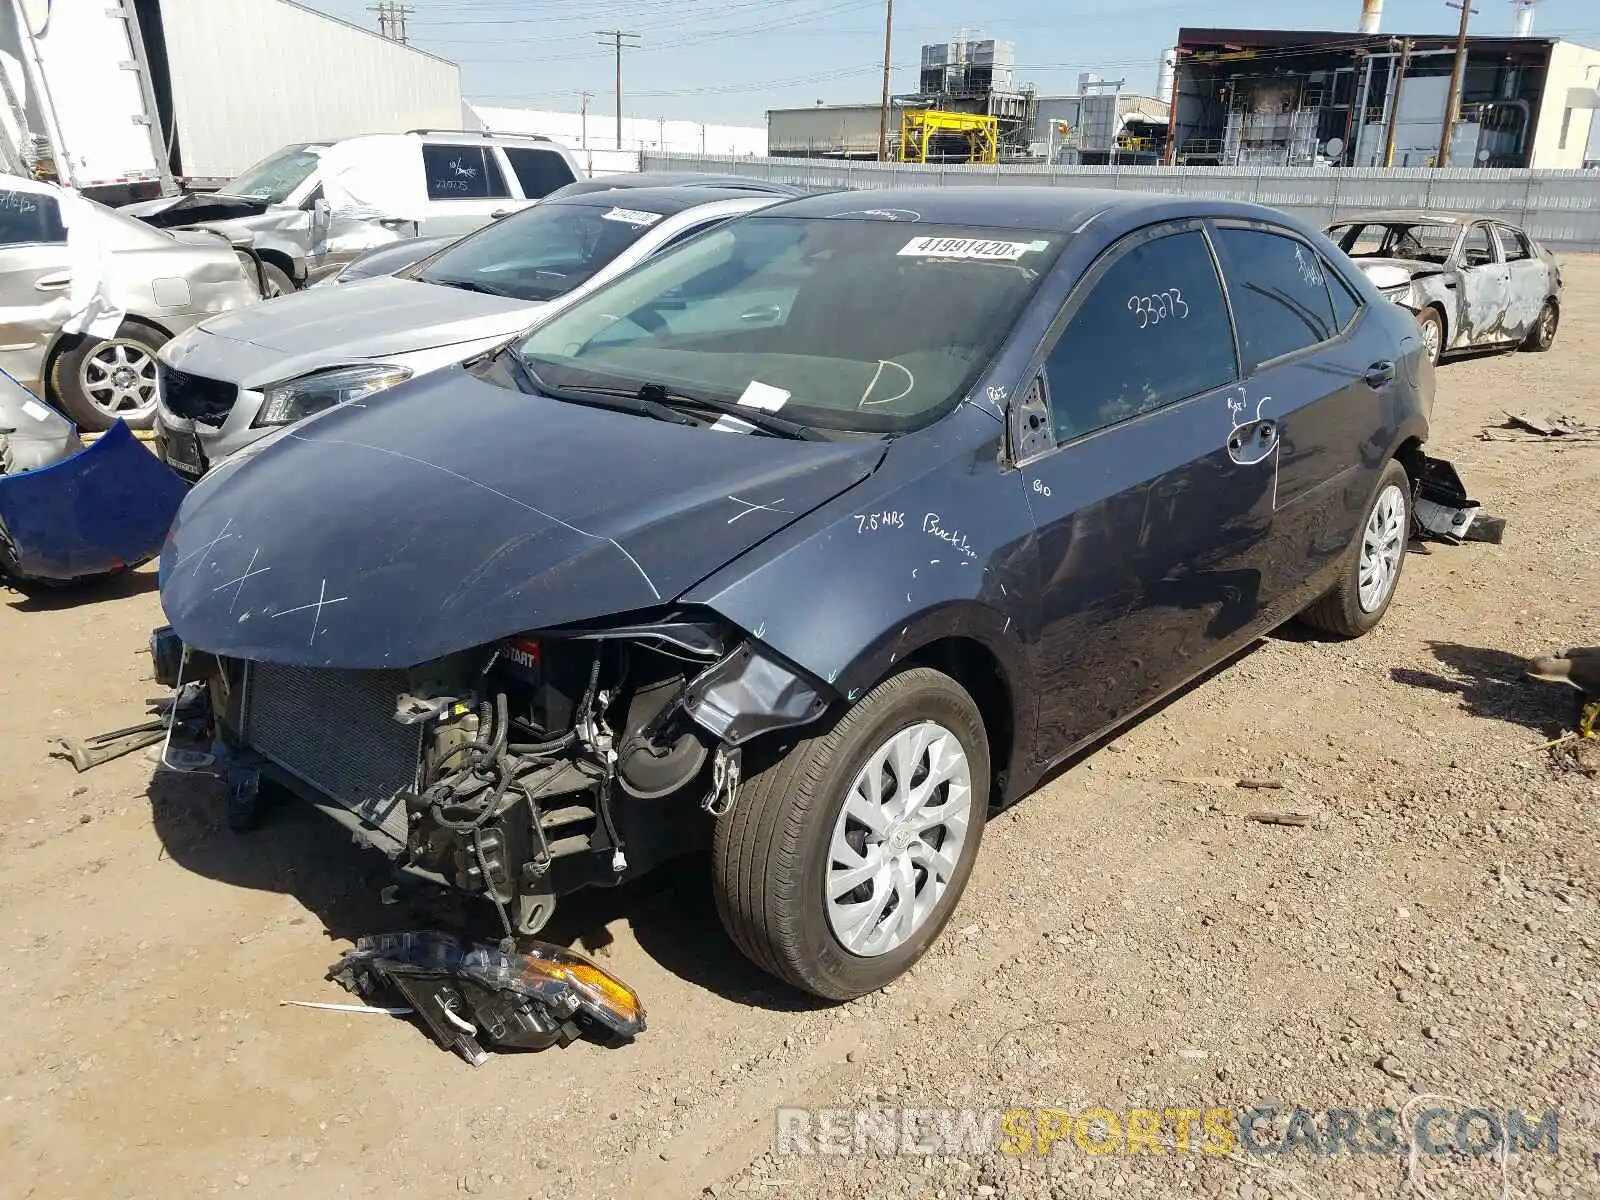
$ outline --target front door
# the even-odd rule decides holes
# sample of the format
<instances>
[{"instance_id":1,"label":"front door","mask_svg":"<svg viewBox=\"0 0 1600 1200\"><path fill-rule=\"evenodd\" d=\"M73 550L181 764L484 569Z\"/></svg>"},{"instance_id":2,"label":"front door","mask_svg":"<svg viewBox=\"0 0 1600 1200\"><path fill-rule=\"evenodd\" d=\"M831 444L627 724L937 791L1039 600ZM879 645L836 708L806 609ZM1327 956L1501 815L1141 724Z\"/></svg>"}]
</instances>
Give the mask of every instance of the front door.
<instances>
[{"instance_id":1,"label":"front door","mask_svg":"<svg viewBox=\"0 0 1600 1200\"><path fill-rule=\"evenodd\" d=\"M1500 329L1510 291L1510 272L1487 222L1475 222L1464 231L1456 251L1455 261L1459 274L1457 336L1452 338L1452 347L1463 348L1494 345L1507 339Z\"/></svg>"},{"instance_id":2,"label":"front door","mask_svg":"<svg viewBox=\"0 0 1600 1200\"><path fill-rule=\"evenodd\" d=\"M1045 759L1054 758L1144 706L1246 640L1261 606L1258 553L1270 535L1277 427L1240 389L1233 329L1208 236L1197 221L1140 230L1109 250L1071 294L1043 356L1042 371L1014 413L1020 426L1043 413L1020 466L1037 530L1039 600L1033 649L1040 688L1040 745Z\"/></svg>"}]
</instances>

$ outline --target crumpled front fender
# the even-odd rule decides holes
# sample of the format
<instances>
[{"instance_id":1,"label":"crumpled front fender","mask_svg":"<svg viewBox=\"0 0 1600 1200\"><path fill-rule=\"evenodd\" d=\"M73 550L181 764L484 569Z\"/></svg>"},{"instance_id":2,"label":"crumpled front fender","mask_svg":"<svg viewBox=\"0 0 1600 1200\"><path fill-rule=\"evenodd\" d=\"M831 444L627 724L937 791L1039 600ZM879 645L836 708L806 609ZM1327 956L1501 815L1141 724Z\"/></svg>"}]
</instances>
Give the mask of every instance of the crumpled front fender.
<instances>
[{"instance_id":1,"label":"crumpled front fender","mask_svg":"<svg viewBox=\"0 0 1600 1200\"><path fill-rule=\"evenodd\" d=\"M48 467L0 477L0 572L22 580L63 583L119 572L157 556L188 486L141 444L120 420L88 448Z\"/></svg>"}]
</instances>

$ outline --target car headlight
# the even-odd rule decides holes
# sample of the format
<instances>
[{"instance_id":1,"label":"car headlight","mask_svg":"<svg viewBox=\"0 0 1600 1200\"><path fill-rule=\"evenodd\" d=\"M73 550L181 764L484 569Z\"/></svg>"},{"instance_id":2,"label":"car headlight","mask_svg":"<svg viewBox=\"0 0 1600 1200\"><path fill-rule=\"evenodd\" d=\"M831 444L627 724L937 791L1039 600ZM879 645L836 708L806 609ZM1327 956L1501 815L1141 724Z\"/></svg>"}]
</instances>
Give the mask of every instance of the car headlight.
<instances>
[{"instance_id":1,"label":"car headlight","mask_svg":"<svg viewBox=\"0 0 1600 1200\"><path fill-rule=\"evenodd\" d=\"M362 398L404 382L414 374L410 368L387 364L370 364L331 369L270 386L264 390L264 402L255 423L259 426L286 425L342 403Z\"/></svg>"}]
</instances>

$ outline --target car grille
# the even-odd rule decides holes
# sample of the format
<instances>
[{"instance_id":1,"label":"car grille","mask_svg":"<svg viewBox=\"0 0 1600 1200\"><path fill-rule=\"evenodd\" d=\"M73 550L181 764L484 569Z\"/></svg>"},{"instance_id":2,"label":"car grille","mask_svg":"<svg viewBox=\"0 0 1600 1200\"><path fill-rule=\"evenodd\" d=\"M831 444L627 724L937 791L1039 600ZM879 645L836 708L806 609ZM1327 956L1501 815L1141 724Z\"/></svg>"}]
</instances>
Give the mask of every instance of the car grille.
<instances>
[{"instance_id":1,"label":"car grille","mask_svg":"<svg viewBox=\"0 0 1600 1200\"><path fill-rule=\"evenodd\" d=\"M236 385L191 374L158 363L158 392L165 407L175 415L213 425L221 425L237 401L238 391Z\"/></svg>"},{"instance_id":2,"label":"car grille","mask_svg":"<svg viewBox=\"0 0 1600 1200\"><path fill-rule=\"evenodd\" d=\"M423 724L401 725L393 719L397 695L404 690L406 675L400 671L318 669L252 662L246 687L244 734L246 743L272 762L377 827L403 846L407 837L407 813L399 794L415 787L421 759Z\"/></svg>"}]
</instances>

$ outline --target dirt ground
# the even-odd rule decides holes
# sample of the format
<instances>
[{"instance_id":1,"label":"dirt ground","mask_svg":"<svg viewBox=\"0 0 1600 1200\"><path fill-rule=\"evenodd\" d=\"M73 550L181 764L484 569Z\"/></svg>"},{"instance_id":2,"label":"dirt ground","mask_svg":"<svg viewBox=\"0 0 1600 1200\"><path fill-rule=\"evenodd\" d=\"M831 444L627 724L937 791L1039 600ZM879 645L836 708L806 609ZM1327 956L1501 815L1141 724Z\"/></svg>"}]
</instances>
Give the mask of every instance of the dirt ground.
<instances>
[{"instance_id":1,"label":"dirt ground","mask_svg":"<svg viewBox=\"0 0 1600 1200\"><path fill-rule=\"evenodd\" d=\"M836 1008L807 1003L743 961L720 933L702 864L689 863L639 887L566 904L550 936L590 947L646 998L649 1031L623 1050L585 1044L468 1067L405 1020L279 1006L284 999L349 1000L323 973L356 936L400 923L377 899L382 867L304 805L285 805L254 835L229 833L213 785L161 773L139 754L81 775L47 755L47 737L133 724L153 695L145 638L161 616L152 569L71 603L0 595L0 957L7 1064L0 1067L0 1196L43 1198L218 1195L341 1197L880 1196L1500 1196L1600 1196L1600 861L1595 822L1600 784L1567 749L1537 749L1573 723L1578 693L1521 678L1519 656L1600 641L1600 444L1480 439L1509 406L1563 409L1600 424L1600 259L1569 258L1566 315L1555 351L1453 362L1440 369L1433 452L1456 461L1475 496L1508 523L1505 541L1409 555L1396 604L1374 636L1340 645L1280 632L1087 757L990 824L970 890L937 948L913 973L882 994ZM838 1156L776 1153L775 1106L1060 1107L1394 1108L1434 1092L1463 1107L1559 1109L1559 1150L1496 1156L1424 1157L1410 1183L1401 1155L1088 1155L1067 1139L1052 1155ZM1284 789L1258 793L1172 778L1275 776ZM1311 828L1250 822L1256 809L1319 809Z\"/></svg>"}]
</instances>

